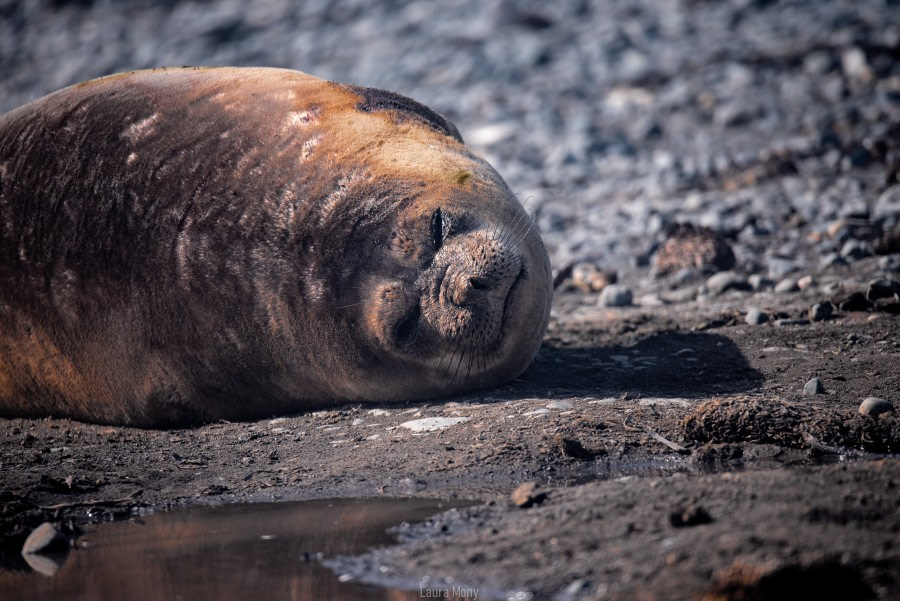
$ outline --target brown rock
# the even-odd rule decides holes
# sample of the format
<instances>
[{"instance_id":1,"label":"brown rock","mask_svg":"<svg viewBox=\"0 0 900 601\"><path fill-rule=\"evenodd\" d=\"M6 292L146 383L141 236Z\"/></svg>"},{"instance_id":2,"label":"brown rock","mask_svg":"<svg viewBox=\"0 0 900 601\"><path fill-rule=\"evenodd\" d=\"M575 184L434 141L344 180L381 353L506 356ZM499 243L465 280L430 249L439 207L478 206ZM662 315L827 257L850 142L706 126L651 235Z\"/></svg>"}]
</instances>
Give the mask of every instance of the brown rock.
<instances>
[{"instance_id":1,"label":"brown rock","mask_svg":"<svg viewBox=\"0 0 900 601\"><path fill-rule=\"evenodd\" d=\"M527 482L522 484L514 490L511 496L512 503L521 508L527 508L542 503L546 498L546 493L538 491L538 485L534 482Z\"/></svg>"},{"instance_id":2,"label":"brown rock","mask_svg":"<svg viewBox=\"0 0 900 601\"><path fill-rule=\"evenodd\" d=\"M655 255L654 264L658 275L663 275L688 268L710 267L718 271L730 270L735 265L735 256L729 244L723 235L709 228L686 223L670 226L664 241Z\"/></svg>"}]
</instances>

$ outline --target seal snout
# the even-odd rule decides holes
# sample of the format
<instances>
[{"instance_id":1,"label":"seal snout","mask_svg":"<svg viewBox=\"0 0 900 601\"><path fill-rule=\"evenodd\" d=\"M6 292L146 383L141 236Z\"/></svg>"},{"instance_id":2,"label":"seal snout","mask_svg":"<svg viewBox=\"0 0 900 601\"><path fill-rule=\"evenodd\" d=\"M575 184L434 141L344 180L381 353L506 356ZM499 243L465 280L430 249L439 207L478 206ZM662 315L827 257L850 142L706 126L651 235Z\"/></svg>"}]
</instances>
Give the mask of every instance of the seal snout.
<instances>
[{"instance_id":1,"label":"seal snout","mask_svg":"<svg viewBox=\"0 0 900 601\"><path fill-rule=\"evenodd\" d=\"M511 287L517 276L514 272L503 273L494 279L480 275L475 275L464 268L453 273L449 273L445 276L442 288L441 298L444 304L451 304L461 308L473 305L482 305L490 303L494 300L504 301Z\"/></svg>"},{"instance_id":2,"label":"seal snout","mask_svg":"<svg viewBox=\"0 0 900 601\"><path fill-rule=\"evenodd\" d=\"M483 230L459 236L449 240L436 258L436 264L444 270L437 284L437 294L430 298L425 304L427 318L446 339L462 345L483 347L492 344L499 338L510 292L523 271L523 259L516 247L501 240L491 233Z\"/></svg>"},{"instance_id":3,"label":"seal snout","mask_svg":"<svg viewBox=\"0 0 900 601\"><path fill-rule=\"evenodd\" d=\"M450 261L441 286L441 302L461 306L503 303L509 290L521 271L522 259L515 249L489 232L479 231L459 238L448 245L447 251Z\"/></svg>"}]
</instances>

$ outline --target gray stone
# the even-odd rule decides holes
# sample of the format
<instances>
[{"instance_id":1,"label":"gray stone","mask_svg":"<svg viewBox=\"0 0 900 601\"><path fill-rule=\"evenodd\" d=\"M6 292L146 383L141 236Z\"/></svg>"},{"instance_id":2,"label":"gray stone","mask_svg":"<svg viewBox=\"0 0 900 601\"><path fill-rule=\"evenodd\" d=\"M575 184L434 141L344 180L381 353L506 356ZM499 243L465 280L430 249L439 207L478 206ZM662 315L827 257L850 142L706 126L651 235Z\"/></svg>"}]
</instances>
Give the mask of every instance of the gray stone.
<instances>
[{"instance_id":1,"label":"gray stone","mask_svg":"<svg viewBox=\"0 0 900 601\"><path fill-rule=\"evenodd\" d=\"M810 323L809 319L797 318L784 318L775 320L774 323L777 326L802 326L809 325Z\"/></svg>"},{"instance_id":2,"label":"gray stone","mask_svg":"<svg viewBox=\"0 0 900 601\"><path fill-rule=\"evenodd\" d=\"M602 291L599 297L598 304L603 307L621 307L630 306L633 301L633 295L632 291L629 287L621 285L608 285Z\"/></svg>"},{"instance_id":3,"label":"gray stone","mask_svg":"<svg viewBox=\"0 0 900 601\"><path fill-rule=\"evenodd\" d=\"M795 292L799 291L799 287L796 280L792 278L785 278L777 283L774 288L775 293L784 293Z\"/></svg>"},{"instance_id":4,"label":"gray stone","mask_svg":"<svg viewBox=\"0 0 900 601\"><path fill-rule=\"evenodd\" d=\"M803 394L806 395L825 394L825 389L820 379L818 378L813 378L804 385L803 390Z\"/></svg>"},{"instance_id":5,"label":"gray stone","mask_svg":"<svg viewBox=\"0 0 900 601\"><path fill-rule=\"evenodd\" d=\"M893 413L895 409L892 403L883 399L875 397L867 397L861 404L859 408L859 413L863 415L875 417L885 413Z\"/></svg>"},{"instance_id":6,"label":"gray stone","mask_svg":"<svg viewBox=\"0 0 900 601\"><path fill-rule=\"evenodd\" d=\"M825 268L832 266L843 266L848 265L848 261L838 253L828 253L822 257L820 263L820 267Z\"/></svg>"},{"instance_id":7,"label":"gray stone","mask_svg":"<svg viewBox=\"0 0 900 601\"><path fill-rule=\"evenodd\" d=\"M895 221L900 219L900 184L895 184L884 191L877 200L873 208L873 217L880 220L885 220L890 219Z\"/></svg>"},{"instance_id":8,"label":"gray stone","mask_svg":"<svg viewBox=\"0 0 900 601\"><path fill-rule=\"evenodd\" d=\"M728 290L736 290L747 291L751 290L751 285L745 277L732 271L726 271L715 274L708 278L705 285L710 294L718 295Z\"/></svg>"},{"instance_id":9,"label":"gray stone","mask_svg":"<svg viewBox=\"0 0 900 601\"><path fill-rule=\"evenodd\" d=\"M851 78L863 80L868 80L872 78L872 72L868 64L866 56L864 51L856 46L845 50L841 56L841 63L844 73Z\"/></svg>"},{"instance_id":10,"label":"gray stone","mask_svg":"<svg viewBox=\"0 0 900 601\"><path fill-rule=\"evenodd\" d=\"M769 318L767 314L763 312L759 309L754 307L749 309L745 317L745 322L750 325L757 325L762 324L767 322Z\"/></svg>"},{"instance_id":11,"label":"gray stone","mask_svg":"<svg viewBox=\"0 0 900 601\"><path fill-rule=\"evenodd\" d=\"M874 302L880 299L887 298L900 300L900 282L889 279L878 279L869 282L866 297L869 301Z\"/></svg>"},{"instance_id":12,"label":"gray stone","mask_svg":"<svg viewBox=\"0 0 900 601\"><path fill-rule=\"evenodd\" d=\"M840 254L841 257L854 261L864 258L872 254L870 246L866 243L854 239L850 239L845 242L841 249Z\"/></svg>"},{"instance_id":13,"label":"gray stone","mask_svg":"<svg viewBox=\"0 0 900 601\"><path fill-rule=\"evenodd\" d=\"M884 271L895 272L900 271L900 258L896 255L887 255L879 258L878 263L878 268Z\"/></svg>"},{"instance_id":14,"label":"gray stone","mask_svg":"<svg viewBox=\"0 0 900 601\"><path fill-rule=\"evenodd\" d=\"M775 278L780 278L799 269L799 265L796 261L777 256L768 258L767 261L768 270L770 275Z\"/></svg>"},{"instance_id":15,"label":"gray stone","mask_svg":"<svg viewBox=\"0 0 900 601\"><path fill-rule=\"evenodd\" d=\"M748 282L755 291L763 290L773 288L776 282L770 278L757 274L753 274L748 277Z\"/></svg>"},{"instance_id":16,"label":"gray stone","mask_svg":"<svg viewBox=\"0 0 900 601\"><path fill-rule=\"evenodd\" d=\"M832 316L834 308L831 302L827 301L814 304L808 311L808 316L810 321L821 321L827 319Z\"/></svg>"}]
</instances>

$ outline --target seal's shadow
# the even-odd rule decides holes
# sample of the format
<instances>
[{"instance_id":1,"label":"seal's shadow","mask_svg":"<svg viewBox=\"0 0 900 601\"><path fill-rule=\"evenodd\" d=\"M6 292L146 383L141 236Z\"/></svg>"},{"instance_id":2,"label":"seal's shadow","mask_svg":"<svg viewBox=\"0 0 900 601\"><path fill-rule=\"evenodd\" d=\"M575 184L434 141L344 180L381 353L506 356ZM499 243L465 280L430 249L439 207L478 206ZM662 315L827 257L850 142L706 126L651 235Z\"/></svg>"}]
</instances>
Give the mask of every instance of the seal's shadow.
<instances>
[{"instance_id":1,"label":"seal's shadow","mask_svg":"<svg viewBox=\"0 0 900 601\"><path fill-rule=\"evenodd\" d=\"M545 342L532 365L517 380L497 391L504 400L526 396L616 396L626 393L630 395L695 398L719 394L738 393L759 388L763 382L763 375L751 367L738 347L729 339L720 335L704 333L661 332L648 337L630 346L580 346L576 348L556 348Z\"/></svg>"}]
</instances>

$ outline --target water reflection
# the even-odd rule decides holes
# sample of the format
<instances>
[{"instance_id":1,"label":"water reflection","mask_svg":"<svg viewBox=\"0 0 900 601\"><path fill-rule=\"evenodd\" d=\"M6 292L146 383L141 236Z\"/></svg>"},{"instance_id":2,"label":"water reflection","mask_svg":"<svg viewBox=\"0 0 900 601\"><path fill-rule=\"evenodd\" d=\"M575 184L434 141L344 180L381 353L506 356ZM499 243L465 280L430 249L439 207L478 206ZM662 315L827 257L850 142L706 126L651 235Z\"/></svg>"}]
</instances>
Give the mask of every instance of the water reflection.
<instances>
[{"instance_id":1,"label":"water reflection","mask_svg":"<svg viewBox=\"0 0 900 601\"><path fill-rule=\"evenodd\" d=\"M380 498L235 505L197 508L158 514L130 521L92 526L78 542L87 546L71 552L52 578L36 573L0 572L0 598L7 600L75 599L106 600L253 600L285 599L294 601L332 600L420 600L419 592L391 591L351 582L342 582L316 559L317 555L357 554L369 548L394 542L385 529L405 521L417 521L461 503L449 504L433 500Z\"/></svg>"}]
</instances>

